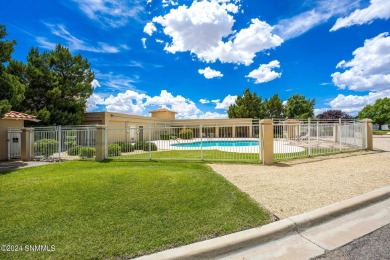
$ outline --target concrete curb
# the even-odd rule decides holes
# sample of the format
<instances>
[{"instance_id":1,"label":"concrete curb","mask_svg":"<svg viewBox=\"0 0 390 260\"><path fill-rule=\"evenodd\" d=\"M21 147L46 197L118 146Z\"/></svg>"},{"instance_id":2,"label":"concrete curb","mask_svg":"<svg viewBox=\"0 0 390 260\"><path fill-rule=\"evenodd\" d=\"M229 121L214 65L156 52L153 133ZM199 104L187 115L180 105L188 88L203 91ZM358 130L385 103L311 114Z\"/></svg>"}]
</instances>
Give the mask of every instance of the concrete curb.
<instances>
[{"instance_id":1,"label":"concrete curb","mask_svg":"<svg viewBox=\"0 0 390 260\"><path fill-rule=\"evenodd\" d=\"M326 222L376 203L383 201L390 198L390 186L388 186L341 202L340 202L312 211L271 223L267 225L208 240L180 247L141 257L136 259L196 259L215 258L241 249L263 244L289 236Z\"/></svg>"}]
</instances>

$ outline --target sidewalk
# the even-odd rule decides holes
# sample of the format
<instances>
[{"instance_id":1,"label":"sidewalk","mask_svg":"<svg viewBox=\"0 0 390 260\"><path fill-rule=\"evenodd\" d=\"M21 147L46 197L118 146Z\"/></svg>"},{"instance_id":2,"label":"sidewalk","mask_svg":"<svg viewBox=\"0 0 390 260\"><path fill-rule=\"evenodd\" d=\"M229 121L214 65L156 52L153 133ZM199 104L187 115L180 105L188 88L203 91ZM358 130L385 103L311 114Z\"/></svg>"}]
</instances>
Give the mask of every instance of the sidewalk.
<instances>
[{"instance_id":1,"label":"sidewalk","mask_svg":"<svg viewBox=\"0 0 390 260\"><path fill-rule=\"evenodd\" d=\"M324 254L326 250L333 250L376 230L390 223L390 186L347 200L306 213L284 219L264 226L185 246L138 258L141 259L260 259L305 259L309 259Z\"/></svg>"}]
</instances>

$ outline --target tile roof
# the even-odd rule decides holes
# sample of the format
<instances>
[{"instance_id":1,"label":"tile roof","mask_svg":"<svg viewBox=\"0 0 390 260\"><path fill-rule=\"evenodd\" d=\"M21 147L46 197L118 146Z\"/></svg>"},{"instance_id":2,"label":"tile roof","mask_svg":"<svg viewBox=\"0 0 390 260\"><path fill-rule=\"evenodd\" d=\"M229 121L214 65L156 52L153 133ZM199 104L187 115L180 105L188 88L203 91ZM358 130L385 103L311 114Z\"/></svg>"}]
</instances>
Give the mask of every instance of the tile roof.
<instances>
[{"instance_id":1,"label":"tile roof","mask_svg":"<svg viewBox=\"0 0 390 260\"><path fill-rule=\"evenodd\" d=\"M31 115L14 111L10 111L10 112L5 114L3 118L4 119L14 119L19 120L17 119L24 120L35 120L36 118L36 116Z\"/></svg>"},{"instance_id":2,"label":"tile roof","mask_svg":"<svg viewBox=\"0 0 390 260\"><path fill-rule=\"evenodd\" d=\"M177 114L177 112L170 110L164 107L162 108L160 108L155 110L149 111L149 113L160 112L171 112Z\"/></svg>"}]
</instances>

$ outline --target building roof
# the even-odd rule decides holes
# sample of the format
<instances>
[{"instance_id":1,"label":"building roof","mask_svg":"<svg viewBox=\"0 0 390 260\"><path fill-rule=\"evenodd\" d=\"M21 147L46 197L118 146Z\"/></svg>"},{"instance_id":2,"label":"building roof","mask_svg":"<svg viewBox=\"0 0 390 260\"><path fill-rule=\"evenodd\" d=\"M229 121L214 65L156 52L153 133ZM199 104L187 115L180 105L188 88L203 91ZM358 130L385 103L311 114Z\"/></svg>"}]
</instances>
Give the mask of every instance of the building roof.
<instances>
[{"instance_id":1,"label":"building roof","mask_svg":"<svg viewBox=\"0 0 390 260\"><path fill-rule=\"evenodd\" d=\"M36 120L36 116L31 115L19 112L14 111L10 111L10 112L5 114L3 118L4 119L8 119L25 120Z\"/></svg>"},{"instance_id":2,"label":"building roof","mask_svg":"<svg viewBox=\"0 0 390 260\"><path fill-rule=\"evenodd\" d=\"M149 113L162 112L169 112L177 114L177 112L170 110L164 107L162 108L160 108L155 110L149 111Z\"/></svg>"}]
</instances>

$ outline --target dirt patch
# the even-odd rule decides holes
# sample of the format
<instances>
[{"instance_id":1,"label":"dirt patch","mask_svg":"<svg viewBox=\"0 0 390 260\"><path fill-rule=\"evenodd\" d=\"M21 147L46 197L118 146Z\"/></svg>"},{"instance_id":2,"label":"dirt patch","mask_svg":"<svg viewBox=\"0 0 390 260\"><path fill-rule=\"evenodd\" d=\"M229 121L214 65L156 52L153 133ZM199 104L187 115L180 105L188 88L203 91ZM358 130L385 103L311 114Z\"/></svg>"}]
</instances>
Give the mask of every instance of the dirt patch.
<instances>
[{"instance_id":1,"label":"dirt patch","mask_svg":"<svg viewBox=\"0 0 390 260\"><path fill-rule=\"evenodd\" d=\"M369 192L376 189L390 185L390 137L374 137L374 147L377 151L369 152L360 152L308 159L296 160L276 164L272 166L252 165L210 164L213 169L257 201L280 218L285 218L309 211Z\"/></svg>"}]
</instances>

